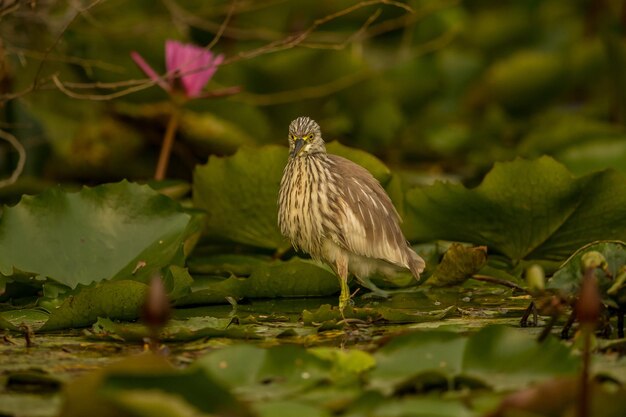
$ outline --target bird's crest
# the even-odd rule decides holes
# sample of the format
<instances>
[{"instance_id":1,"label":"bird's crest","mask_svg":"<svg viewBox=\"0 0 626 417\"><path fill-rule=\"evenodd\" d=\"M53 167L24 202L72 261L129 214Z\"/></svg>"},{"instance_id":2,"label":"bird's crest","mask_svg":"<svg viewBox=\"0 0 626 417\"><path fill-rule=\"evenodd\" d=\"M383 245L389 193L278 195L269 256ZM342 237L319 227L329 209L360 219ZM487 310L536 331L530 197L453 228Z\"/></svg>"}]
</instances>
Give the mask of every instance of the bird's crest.
<instances>
[{"instance_id":1,"label":"bird's crest","mask_svg":"<svg viewBox=\"0 0 626 417\"><path fill-rule=\"evenodd\" d=\"M312 119L308 117L299 117L292 121L289 127L289 132L297 137L301 137L310 133L321 134L320 126Z\"/></svg>"}]
</instances>

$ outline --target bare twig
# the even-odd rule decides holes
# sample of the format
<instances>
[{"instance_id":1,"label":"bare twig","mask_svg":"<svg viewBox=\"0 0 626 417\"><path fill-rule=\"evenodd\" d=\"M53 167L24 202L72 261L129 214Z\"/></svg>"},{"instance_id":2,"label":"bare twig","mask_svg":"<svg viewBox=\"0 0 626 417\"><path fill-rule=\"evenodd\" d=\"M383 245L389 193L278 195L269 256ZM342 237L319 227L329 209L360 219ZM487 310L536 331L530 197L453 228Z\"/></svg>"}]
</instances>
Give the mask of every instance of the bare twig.
<instances>
[{"instance_id":1,"label":"bare twig","mask_svg":"<svg viewBox=\"0 0 626 417\"><path fill-rule=\"evenodd\" d=\"M226 16L223 21L213 39L204 49L210 50L214 46L215 46L221 37L229 23L236 8L237 0L232 0L231 5Z\"/></svg>"},{"instance_id":2,"label":"bare twig","mask_svg":"<svg viewBox=\"0 0 626 417\"><path fill-rule=\"evenodd\" d=\"M352 73L324 84L312 86L291 90L274 93L266 94L243 93L232 97L231 100L244 102L255 105L262 106L289 103L297 100L312 99L326 96L337 92L378 75L391 68L398 62L390 62L375 70L367 70L357 73ZM446 45L453 40L456 35L456 31L449 31L439 37L421 45L412 52L409 56L403 57L403 59L413 59L419 56L439 49Z\"/></svg>"},{"instance_id":3,"label":"bare twig","mask_svg":"<svg viewBox=\"0 0 626 417\"><path fill-rule=\"evenodd\" d=\"M359 9L378 4L383 4L390 5L404 9L408 12L413 13L413 9L406 4L391 0L367 0L356 4L315 20L308 28L297 34L291 35L279 40L249 51L245 51L225 60L224 64L235 62L243 59L247 59L268 53L292 48L299 45L319 27L329 22L338 18L349 14Z\"/></svg>"},{"instance_id":4,"label":"bare twig","mask_svg":"<svg viewBox=\"0 0 626 417\"><path fill-rule=\"evenodd\" d=\"M143 84L139 84L117 92L103 95L91 94L78 94L66 88L64 84L59 80L58 75L53 75L52 80L59 90L70 97L84 100L105 101L117 98L136 92L146 89L156 84L156 82L148 79L145 80Z\"/></svg>"},{"instance_id":5,"label":"bare twig","mask_svg":"<svg viewBox=\"0 0 626 417\"><path fill-rule=\"evenodd\" d=\"M120 66L99 60L94 60L71 56L59 55L46 54L42 52L21 48L19 48L7 45L6 48L7 53L14 54L41 60L46 59L50 62L61 62L79 65L89 72L93 68L99 68L111 72L122 73L125 69Z\"/></svg>"},{"instance_id":6,"label":"bare twig","mask_svg":"<svg viewBox=\"0 0 626 417\"><path fill-rule=\"evenodd\" d=\"M301 46L310 48L321 49L328 49L339 50L343 49L348 45L352 43L361 39L373 22L379 17L382 12L382 9L377 9L364 23L358 30L350 35L344 42L337 44L331 44L331 45L320 43L302 43Z\"/></svg>"},{"instance_id":7,"label":"bare twig","mask_svg":"<svg viewBox=\"0 0 626 417\"><path fill-rule=\"evenodd\" d=\"M32 85L33 89L37 89L39 83L39 79L44 67L45 63L47 62L47 58L58 44L70 26L76 19L79 15L97 5L101 0L95 0L84 8L77 8L76 13L68 21L60 32L57 36L52 44L48 47L44 53L43 59L40 62L34 77Z\"/></svg>"},{"instance_id":8,"label":"bare twig","mask_svg":"<svg viewBox=\"0 0 626 417\"><path fill-rule=\"evenodd\" d=\"M22 144L11 134L5 131L0 130L0 137L8 142L17 150L19 157L17 165L10 177L7 179L0 181L0 188L10 185L16 182L23 170L25 164L26 158L26 153L24 148Z\"/></svg>"}]
</instances>

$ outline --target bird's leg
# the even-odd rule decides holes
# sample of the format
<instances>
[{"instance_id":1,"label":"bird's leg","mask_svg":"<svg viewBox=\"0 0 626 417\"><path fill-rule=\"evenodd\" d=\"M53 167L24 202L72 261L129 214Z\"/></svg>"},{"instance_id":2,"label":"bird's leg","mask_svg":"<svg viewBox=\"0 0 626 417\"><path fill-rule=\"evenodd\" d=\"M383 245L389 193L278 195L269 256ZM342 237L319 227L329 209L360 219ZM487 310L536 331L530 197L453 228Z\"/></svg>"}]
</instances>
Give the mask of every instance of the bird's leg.
<instances>
[{"instance_id":1,"label":"bird's leg","mask_svg":"<svg viewBox=\"0 0 626 417\"><path fill-rule=\"evenodd\" d=\"M339 299L339 307L342 317L345 308L349 303L351 297L350 292L348 285L348 258L341 256L336 260L336 269L340 283L341 291Z\"/></svg>"}]
</instances>

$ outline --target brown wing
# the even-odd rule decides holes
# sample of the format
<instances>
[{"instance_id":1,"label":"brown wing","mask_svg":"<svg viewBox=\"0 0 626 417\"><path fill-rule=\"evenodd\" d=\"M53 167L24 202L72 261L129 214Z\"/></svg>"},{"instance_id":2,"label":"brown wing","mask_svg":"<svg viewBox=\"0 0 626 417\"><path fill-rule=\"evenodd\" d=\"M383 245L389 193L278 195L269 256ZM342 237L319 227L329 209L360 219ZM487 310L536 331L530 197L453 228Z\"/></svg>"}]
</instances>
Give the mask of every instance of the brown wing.
<instances>
[{"instance_id":1,"label":"brown wing","mask_svg":"<svg viewBox=\"0 0 626 417\"><path fill-rule=\"evenodd\" d=\"M328 154L332 172L337 175L336 187L338 210L342 219L335 224L339 230L335 237L337 243L349 251L359 255L384 260L403 267L410 267L413 255L417 256L409 248L399 226L401 219L387 194L378 181L364 168L342 157Z\"/></svg>"}]
</instances>

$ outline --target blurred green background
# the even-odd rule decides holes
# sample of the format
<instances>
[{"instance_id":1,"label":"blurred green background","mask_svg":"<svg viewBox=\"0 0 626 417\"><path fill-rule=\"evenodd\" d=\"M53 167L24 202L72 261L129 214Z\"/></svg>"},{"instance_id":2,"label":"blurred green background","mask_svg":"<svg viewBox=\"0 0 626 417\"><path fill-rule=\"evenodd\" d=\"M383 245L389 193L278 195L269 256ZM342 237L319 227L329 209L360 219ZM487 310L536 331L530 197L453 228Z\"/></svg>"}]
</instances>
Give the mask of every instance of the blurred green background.
<instances>
[{"instance_id":1,"label":"blurred green background","mask_svg":"<svg viewBox=\"0 0 626 417\"><path fill-rule=\"evenodd\" d=\"M241 86L243 92L226 98L193 100L186 107L170 164L169 177L189 180L195 165L206 162L208 156L233 154L240 145L285 144L288 122L299 115L307 115L319 121L325 138L374 153L412 185L426 184L440 177L475 184L495 161L549 154L566 165L574 173L581 174L609 166L626 172L626 59L623 33L626 14L623 1L559 0L389 1L241 0L235 1L162 0L3 2L0 11L0 127L18 137L28 155L25 171L17 184L1 191L5 202L24 192L35 192L53 183L98 183L123 179L146 180L152 177L167 119L167 94L156 86L135 93L125 92L130 80L145 79L128 54L137 50L159 73L164 73L164 41L170 38L206 46L214 40L228 14L232 15L212 50L226 57L207 89ZM18 156L4 141L0 145L0 174L10 176ZM302 39L294 36L310 29Z\"/></svg>"}]
</instances>

